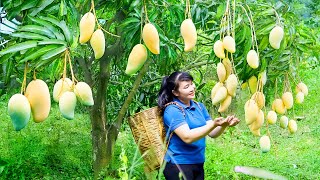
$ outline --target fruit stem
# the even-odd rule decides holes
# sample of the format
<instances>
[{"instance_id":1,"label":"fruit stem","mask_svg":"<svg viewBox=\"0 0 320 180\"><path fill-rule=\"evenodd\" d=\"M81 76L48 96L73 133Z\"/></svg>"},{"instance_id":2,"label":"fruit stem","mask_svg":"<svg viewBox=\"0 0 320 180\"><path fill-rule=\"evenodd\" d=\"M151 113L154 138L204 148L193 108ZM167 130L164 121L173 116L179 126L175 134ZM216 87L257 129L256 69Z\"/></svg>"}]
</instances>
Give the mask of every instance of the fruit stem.
<instances>
[{"instance_id":1,"label":"fruit stem","mask_svg":"<svg viewBox=\"0 0 320 180\"><path fill-rule=\"evenodd\" d=\"M143 0L143 4L145 13L145 19L146 23L150 23L147 13L146 3L145 0Z\"/></svg>"},{"instance_id":2,"label":"fruit stem","mask_svg":"<svg viewBox=\"0 0 320 180\"><path fill-rule=\"evenodd\" d=\"M102 27L98 21L95 10L94 5L94 0L92 0L91 3L91 7L90 12L92 8L92 10L95 18L95 20L97 24L98 29L100 29L107 33L108 34L112 36L119 37L120 39L120 36L113 34L102 28Z\"/></svg>"},{"instance_id":3,"label":"fruit stem","mask_svg":"<svg viewBox=\"0 0 320 180\"><path fill-rule=\"evenodd\" d=\"M28 62L26 62L25 65L24 73L23 80L21 88L21 94L25 94L26 86L26 76L27 72Z\"/></svg>"}]
</instances>

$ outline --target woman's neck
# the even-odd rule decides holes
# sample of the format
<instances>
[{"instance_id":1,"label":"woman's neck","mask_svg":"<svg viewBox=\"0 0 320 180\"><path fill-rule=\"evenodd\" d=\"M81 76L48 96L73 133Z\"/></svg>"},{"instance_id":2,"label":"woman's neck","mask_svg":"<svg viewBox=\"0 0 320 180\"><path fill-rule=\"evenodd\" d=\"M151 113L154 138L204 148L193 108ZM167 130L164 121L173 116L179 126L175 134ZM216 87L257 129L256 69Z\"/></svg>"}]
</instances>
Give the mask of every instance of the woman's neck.
<instances>
[{"instance_id":1,"label":"woman's neck","mask_svg":"<svg viewBox=\"0 0 320 180\"><path fill-rule=\"evenodd\" d=\"M187 106L191 106L190 105L191 100L187 99L189 100L180 99L178 96L178 98L181 102Z\"/></svg>"}]
</instances>

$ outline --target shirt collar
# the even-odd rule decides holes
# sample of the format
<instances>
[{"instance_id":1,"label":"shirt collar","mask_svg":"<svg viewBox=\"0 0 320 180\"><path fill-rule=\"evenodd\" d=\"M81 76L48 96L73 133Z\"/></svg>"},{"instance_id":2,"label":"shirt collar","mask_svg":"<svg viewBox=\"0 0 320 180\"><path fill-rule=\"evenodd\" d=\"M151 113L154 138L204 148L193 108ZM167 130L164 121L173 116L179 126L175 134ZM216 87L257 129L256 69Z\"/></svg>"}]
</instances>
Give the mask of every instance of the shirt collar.
<instances>
[{"instance_id":1,"label":"shirt collar","mask_svg":"<svg viewBox=\"0 0 320 180\"><path fill-rule=\"evenodd\" d=\"M179 98L174 97L173 100L175 102L179 103L179 105L181 105L184 109L191 108L189 109L194 109L195 108L195 104L194 101L190 100L190 106L185 105L185 104L178 99Z\"/></svg>"}]
</instances>

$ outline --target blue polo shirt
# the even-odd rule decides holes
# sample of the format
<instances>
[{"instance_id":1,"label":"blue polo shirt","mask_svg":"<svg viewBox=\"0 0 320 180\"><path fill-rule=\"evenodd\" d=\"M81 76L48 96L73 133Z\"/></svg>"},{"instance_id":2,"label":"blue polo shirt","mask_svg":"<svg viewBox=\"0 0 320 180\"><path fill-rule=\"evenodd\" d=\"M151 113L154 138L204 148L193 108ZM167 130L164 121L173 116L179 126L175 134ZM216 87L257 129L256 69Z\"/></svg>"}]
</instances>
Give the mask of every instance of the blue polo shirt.
<instances>
[{"instance_id":1,"label":"blue polo shirt","mask_svg":"<svg viewBox=\"0 0 320 180\"><path fill-rule=\"evenodd\" d=\"M200 127L206 125L206 121L211 120L211 118L205 106L201 103L196 103L193 101L190 102L190 106L184 105L178 98L174 98L173 102L177 102L183 109L184 113L181 111L177 105L171 105L167 106L164 112L163 118L167 134L167 138L170 136L171 132L180 126L188 123L189 128L192 129ZM165 156L165 161L170 162L174 164L196 164L205 162L205 137L194 142L190 144L183 142L174 132L170 140L166 155Z\"/></svg>"}]
</instances>

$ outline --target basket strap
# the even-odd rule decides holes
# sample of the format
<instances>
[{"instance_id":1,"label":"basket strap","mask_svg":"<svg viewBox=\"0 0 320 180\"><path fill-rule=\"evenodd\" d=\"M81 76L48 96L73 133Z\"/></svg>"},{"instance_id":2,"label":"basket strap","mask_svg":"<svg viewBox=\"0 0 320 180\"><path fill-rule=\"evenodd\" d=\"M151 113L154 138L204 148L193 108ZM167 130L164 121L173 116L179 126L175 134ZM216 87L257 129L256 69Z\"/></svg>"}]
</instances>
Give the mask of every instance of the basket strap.
<instances>
[{"instance_id":1,"label":"basket strap","mask_svg":"<svg viewBox=\"0 0 320 180\"><path fill-rule=\"evenodd\" d=\"M179 108L182 112L185 117L185 112L182 106L180 105L176 102L172 101L173 102L170 102L164 105L166 106L163 107L167 108L166 107L173 104L179 107Z\"/></svg>"}]
</instances>

